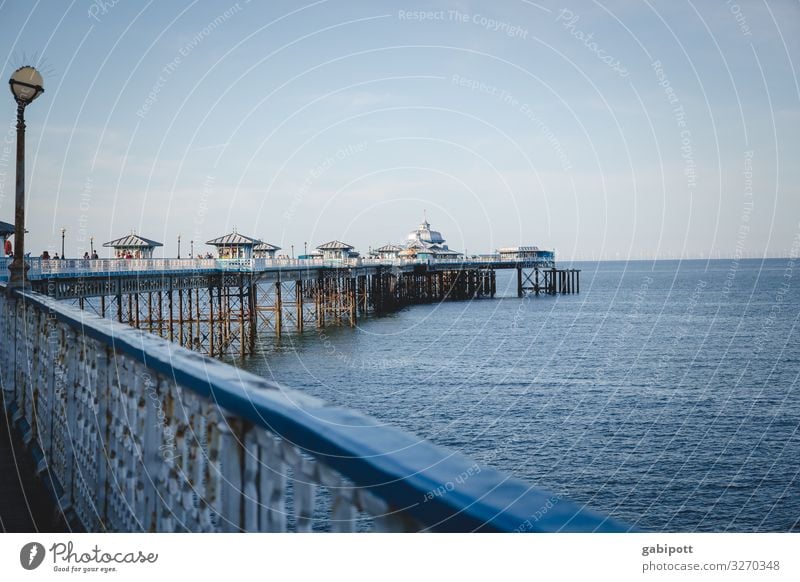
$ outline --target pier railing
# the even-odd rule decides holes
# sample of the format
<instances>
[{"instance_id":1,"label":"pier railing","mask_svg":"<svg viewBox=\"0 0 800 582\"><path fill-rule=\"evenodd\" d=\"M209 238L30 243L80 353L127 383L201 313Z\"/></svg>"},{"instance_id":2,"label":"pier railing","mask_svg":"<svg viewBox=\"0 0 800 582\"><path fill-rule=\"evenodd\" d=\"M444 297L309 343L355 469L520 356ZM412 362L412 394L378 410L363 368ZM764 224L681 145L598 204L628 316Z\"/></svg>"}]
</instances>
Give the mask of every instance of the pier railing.
<instances>
[{"instance_id":1,"label":"pier railing","mask_svg":"<svg viewBox=\"0 0 800 582\"><path fill-rule=\"evenodd\" d=\"M60 504L89 531L419 531L624 531L627 527L573 504L351 410L336 407L121 324L100 318L34 292L9 292L0 284L0 379L5 409L36 453L40 470L47 473Z\"/></svg>"},{"instance_id":2,"label":"pier railing","mask_svg":"<svg viewBox=\"0 0 800 582\"><path fill-rule=\"evenodd\" d=\"M219 261L213 259L62 259L57 260L51 259L29 258L24 261L30 266L28 274L31 279L83 275L111 275L133 273L151 273L217 270ZM0 260L0 280L8 280L8 269L11 259L4 258Z\"/></svg>"},{"instance_id":3,"label":"pier railing","mask_svg":"<svg viewBox=\"0 0 800 582\"><path fill-rule=\"evenodd\" d=\"M483 257L440 259L399 259L353 258L340 260L269 258L235 259L93 259L53 259L27 258L26 263L31 267L27 275L32 279L84 276L109 276L129 274L150 274L184 272L231 271L260 271L291 268L347 268L367 266L399 267L419 265L435 266L482 265L489 267L515 266L529 261ZM0 258L0 281L7 281L10 258ZM552 261L533 261L543 268L552 267Z\"/></svg>"}]
</instances>

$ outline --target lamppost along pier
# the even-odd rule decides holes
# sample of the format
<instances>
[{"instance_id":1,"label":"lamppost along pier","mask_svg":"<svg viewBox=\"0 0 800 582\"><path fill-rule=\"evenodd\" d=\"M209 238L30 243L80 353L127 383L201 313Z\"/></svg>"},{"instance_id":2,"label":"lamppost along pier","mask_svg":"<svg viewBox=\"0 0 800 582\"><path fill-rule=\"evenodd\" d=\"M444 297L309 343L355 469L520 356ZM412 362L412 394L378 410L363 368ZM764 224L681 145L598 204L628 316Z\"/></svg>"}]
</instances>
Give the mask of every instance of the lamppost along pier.
<instances>
[{"instance_id":1,"label":"lamppost along pier","mask_svg":"<svg viewBox=\"0 0 800 582\"><path fill-rule=\"evenodd\" d=\"M28 268L24 260L25 250L25 121L24 113L26 107L44 92L43 81L40 73L34 68L30 66L23 66L16 70L12 75L9 81L11 91L17 104L17 118L16 129L17 133L16 166L15 219L15 249L13 261L9 267L10 273L9 287L24 287Z\"/></svg>"}]
</instances>

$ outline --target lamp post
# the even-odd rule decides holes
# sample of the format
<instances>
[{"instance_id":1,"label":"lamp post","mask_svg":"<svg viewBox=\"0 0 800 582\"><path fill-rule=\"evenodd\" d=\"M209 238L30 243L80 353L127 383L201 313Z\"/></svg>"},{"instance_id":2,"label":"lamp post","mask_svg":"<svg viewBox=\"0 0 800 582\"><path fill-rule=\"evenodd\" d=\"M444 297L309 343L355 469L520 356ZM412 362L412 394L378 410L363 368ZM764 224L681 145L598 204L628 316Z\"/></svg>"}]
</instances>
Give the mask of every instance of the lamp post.
<instances>
[{"instance_id":1,"label":"lamp post","mask_svg":"<svg viewBox=\"0 0 800 582\"><path fill-rule=\"evenodd\" d=\"M308 256L306 255L308 254L307 252L307 242L304 242L304 255Z\"/></svg>"},{"instance_id":2,"label":"lamp post","mask_svg":"<svg viewBox=\"0 0 800 582\"><path fill-rule=\"evenodd\" d=\"M193 240L190 240L190 257L188 258L194 258L193 245Z\"/></svg>"},{"instance_id":3,"label":"lamp post","mask_svg":"<svg viewBox=\"0 0 800 582\"><path fill-rule=\"evenodd\" d=\"M294 246L292 243L291 248L291 257L293 261L294 259Z\"/></svg>"},{"instance_id":4,"label":"lamp post","mask_svg":"<svg viewBox=\"0 0 800 582\"><path fill-rule=\"evenodd\" d=\"M25 249L24 243L25 229L25 198L24 183L25 165L24 161L25 153L25 131L24 108L44 92L43 81L40 73L34 68L29 66L23 66L15 71L9 80L10 88L17 105L17 144L15 210L15 251L13 261L9 267L10 273L8 288L23 287L27 278L27 271L29 267L24 261Z\"/></svg>"},{"instance_id":5,"label":"lamp post","mask_svg":"<svg viewBox=\"0 0 800 582\"><path fill-rule=\"evenodd\" d=\"M180 259L181 257L180 248L181 240L181 236L182 235L178 234L177 239L177 258Z\"/></svg>"},{"instance_id":6,"label":"lamp post","mask_svg":"<svg viewBox=\"0 0 800 582\"><path fill-rule=\"evenodd\" d=\"M62 240L61 249L62 250L61 257L63 259L65 259L64 251L65 249L65 243L64 245L65 239L65 235L66 229L62 227L61 230L61 236Z\"/></svg>"},{"instance_id":7,"label":"lamp post","mask_svg":"<svg viewBox=\"0 0 800 582\"><path fill-rule=\"evenodd\" d=\"M93 240L94 240L93 237L94 236L90 237L90 257L91 259L94 255Z\"/></svg>"}]
</instances>

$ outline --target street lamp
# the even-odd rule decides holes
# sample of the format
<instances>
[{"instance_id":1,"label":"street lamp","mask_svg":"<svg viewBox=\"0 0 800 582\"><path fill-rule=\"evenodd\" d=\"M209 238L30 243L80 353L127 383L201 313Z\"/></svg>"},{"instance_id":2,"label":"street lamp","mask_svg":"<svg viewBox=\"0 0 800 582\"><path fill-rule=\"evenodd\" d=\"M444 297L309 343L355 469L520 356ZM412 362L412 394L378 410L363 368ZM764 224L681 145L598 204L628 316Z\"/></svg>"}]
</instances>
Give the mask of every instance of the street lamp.
<instances>
[{"instance_id":1,"label":"street lamp","mask_svg":"<svg viewBox=\"0 0 800 582\"><path fill-rule=\"evenodd\" d=\"M293 261L294 259L294 246L292 243L291 248L291 257Z\"/></svg>"},{"instance_id":2,"label":"street lamp","mask_svg":"<svg viewBox=\"0 0 800 582\"><path fill-rule=\"evenodd\" d=\"M181 257L180 250L181 236L182 235L178 234L177 239L177 258L180 259Z\"/></svg>"},{"instance_id":3,"label":"street lamp","mask_svg":"<svg viewBox=\"0 0 800 582\"><path fill-rule=\"evenodd\" d=\"M29 267L24 261L25 210L24 206L25 200L24 183L25 165L24 161L25 149L25 131L24 108L44 92L42 75L34 68L29 66L23 66L15 71L9 80L10 89L17 104L17 143L15 213L15 248L14 258L9 268L10 274L8 287L23 287L27 277L27 271Z\"/></svg>"},{"instance_id":4,"label":"street lamp","mask_svg":"<svg viewBox=\"0 0 800 582\"><path fill-rule=\"evenodd\" d=\"M193 240L190 240L190 258L194 258L193 245Z\"/></svg>"},{"instance_id":5,"label":"street lamp","mask_svg":"<svg viewBox=\"0 0 800 582\"><path fill-rule=\"evenodd\" d=\"M93 241L93 237L94 236L90 237L90 258L93 258L94 254Z\"/></svg>"},{"instance_id":6,"label":"street lamp","mask_svg":"<svg viewBox=\"0 0 800 582\"><path fill-rule=\"evenodd\" d=\"M62 226L61 231L61 236L62 240L61 251L62 249L61 258L65 260L64 251L65 247L64 243L65 239L65 234L66 230Z\"/></svg>"},{"instance_id":7,"label":"street lamp","mask_svg":"<svg viewBox=\"0 0 800 582\"><path fill-rule=\"evenodd\" d=\"M308 254L307 252L307 242L304 242L304 255L308 256L306 255Z\"/></svg>"}]
</instances>

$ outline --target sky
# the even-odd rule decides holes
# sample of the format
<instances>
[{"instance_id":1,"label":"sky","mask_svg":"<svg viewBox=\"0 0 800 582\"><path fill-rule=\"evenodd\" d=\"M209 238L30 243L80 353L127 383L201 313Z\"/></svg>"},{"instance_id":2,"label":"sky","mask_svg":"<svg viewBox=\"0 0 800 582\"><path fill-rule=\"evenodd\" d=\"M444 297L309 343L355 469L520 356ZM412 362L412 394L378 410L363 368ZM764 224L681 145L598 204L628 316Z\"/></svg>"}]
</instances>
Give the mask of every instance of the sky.
<instances>
[{"instance_id":1,"label":"sky","mask_svg":"<svg viewBox=\"0 0 800 582\"><path fill-rule=\"evenodd\" d=\"M454 249L472 254L523 244L555 249L561 259L612 259L783 256L800 248L800 4L796 0L758 1L473 1L403 2L376 1L166 2L121 0L0 2L0 51L5 79L22 65L35 65L44 76L45 93L26 109L26 251L60 251L62 227L69 258L131 231L164 243L162 256L175 256L180 234L183 254L211 251L203 242L233 230L281 246L289 255L337 238L361 250L400 241L426 217ZM14 222L15 103L9 93L0 109L0 220Z\"/></svg>"}]
</instances>

